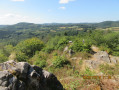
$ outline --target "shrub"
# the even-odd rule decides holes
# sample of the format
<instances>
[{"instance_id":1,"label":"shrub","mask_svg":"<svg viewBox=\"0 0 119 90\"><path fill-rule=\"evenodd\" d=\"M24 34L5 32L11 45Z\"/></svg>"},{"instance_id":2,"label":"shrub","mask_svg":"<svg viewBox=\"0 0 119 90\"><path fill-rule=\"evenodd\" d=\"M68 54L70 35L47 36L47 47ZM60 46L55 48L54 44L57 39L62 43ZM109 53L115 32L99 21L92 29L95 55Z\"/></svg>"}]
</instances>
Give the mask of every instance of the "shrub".
<instances>
[{"instance_id":1,"label":"shrub","mask_svg":"<svg viewBox=\"0 0 119 90\"><path fill-rule=\"evenodd\" d=\"M92 76L96 73L95 72L90 70L90 68L86 68L84 72L83 70L81 73L82 74L85 76Z\"/></svg>"},{"instance_id":2,"label":"shrub","mask_svg":"<svg viewBox=\"0 0 119 90\"><path fill-rule=\"evenodd\" d=\"M42 68L46 66L47 65L46 61L47 57L47 54L43 52L39 52L38 54L38 52L32 57L31 62L32 60L33 64L38 66Z\"/></svg>"},{"instance_id":3,"label":"shrub","mask_svg":"<svg viewBox=\"0 0 119 90\"><path fill-rule=\"evenodd\" d=\"M57 44L55 48L61 50L65 49L64 48L68 43L68 39L65 37L64 37L60 39Z\"/></svg>"},{"instance_id":4,"label":"shrub","mask_svg":"<svg viewBox=\"0 0 119 90\"><path fill-rule=\"evenodd\" d=\"M34 63L34 65L36 65L42 68L46 66L46 60L42 60L38 59L40 60L37 59Z\"/></svg>"},{"instance_id":5,"label":"shrub","mask_svg":"<svg viewBox=\"0 0 119 90\"><path fill-rule=\"evenodd\" d=\"M35 53L36 51L40 51L44 46L43 42L37 38L30 38L32 39L28 39L24 41L22 41L19 43L18 43L16 47L17 51L21 51L21 52L26 54L28 57L32 57Z\"/></svg>"},{"instance_id":6,"label":"shrub","mask_svg":"<svg viewBox=\"0 0 119 90\"><path fill-rule=\"evenodd\" d=\"M53 62L53 66L57 68L63 67L64 65L68 63L67 59L63 56L55 56Z\"/></svg>"},{"instance_id":7,"label":"shrub","mask_svg":"<svg viewBox=\"0 0 119 90\"><path fill-rule=\"evenodd\" d=\"M27 62L25 61L28 61L29 57L28 59L28 55L27 57L26 54L21 52L17 52L16 57L17 61L22 62L23 61Z\"/></svg>"},{"instance_id":8,"label":"shrub","mask_svg":"<svg viewBox=\"0 0 119 90\"><path fill-rule=\"evenodd\" d=\"M69 47L76 52L86 51L87 52L91 50L91 48L89 47L91 47L87 42L83 42L83 40L78 40L74 41L74 42L72 46Z\"/></svg>"},{"instance_id":9,"label":"shrub","mask_svg":"<svg viewBox=\"0 0 119 90\"><path fill-rule=\"evenodd\" d=\"M6 61L7 61L8 58L3 54L0 53L0 63L2 63Z\"/></svg>"}]
</instances>

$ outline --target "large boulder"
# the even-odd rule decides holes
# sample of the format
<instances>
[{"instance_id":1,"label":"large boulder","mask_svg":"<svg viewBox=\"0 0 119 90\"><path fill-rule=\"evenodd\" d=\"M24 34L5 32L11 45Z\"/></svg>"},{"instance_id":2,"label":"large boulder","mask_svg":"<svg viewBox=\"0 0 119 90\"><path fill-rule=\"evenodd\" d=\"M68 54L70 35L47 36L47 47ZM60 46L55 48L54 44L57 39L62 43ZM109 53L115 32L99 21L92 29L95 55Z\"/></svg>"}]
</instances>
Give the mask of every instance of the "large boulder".
<instances>
[{"instance_id":1,"label":"large boulder","mask_svg":"<svg viewBox=\"0 0 119 90\"><path fill-rule=\"evenodd\" d=\"M63 90L63 86L61 84L53 74L48 72L37 66L33 66L29 64L26 62L16 62L12 60L5 62L0 64L0 90Z\"/></svg>"},{"instance_id":2,"label":"large boulder","mask_svg":"<svg viewBox=\"0 0 119 90\"><path fill-rule=\"evenodd\" d=\"M110 58L107 52L105 51L100 51L95 54L94 55L95 60L100 61L105 61L103 62L111 63Z\"/></svg>"}]
</instances>

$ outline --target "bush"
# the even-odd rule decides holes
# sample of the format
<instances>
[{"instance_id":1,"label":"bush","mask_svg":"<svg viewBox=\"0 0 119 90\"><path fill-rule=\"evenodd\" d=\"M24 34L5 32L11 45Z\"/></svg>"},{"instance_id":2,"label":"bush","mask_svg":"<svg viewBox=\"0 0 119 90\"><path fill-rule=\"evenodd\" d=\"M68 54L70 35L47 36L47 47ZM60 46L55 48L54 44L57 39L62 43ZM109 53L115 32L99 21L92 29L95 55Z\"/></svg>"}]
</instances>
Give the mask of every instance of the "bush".
<instances>
[{"instance_id":1,"label":"bush","mask_svg":"<svg viewBox=\"0 0 119 90\"><path fill-rule=\"evenodd\" d=\"M68 44L69 38L64 36L65 37L61 37L57 36L53 38L48 41L45 48L42 50L48 53L50 53L54 50L63 50L66 45Z\"/></svg>"},{"instance_id":2,"label":"bush","mask_svg":"<svg viewBox=\"0 0 119 90\"><path fill-rule=\"evenodd\" d=\"M36 65L42 68L46 66L46 60L39 60L41 59L37 60L34 62L34 65Z\"/></svg>"},{"instance_id":3,"label":"bush","mask_svg":"<svg viewBox=\"0 0 119 90\"><path fill-rule=\"evenodd\" d=\"M47 57L47 54L43 52L39 52L38 54L38 52L32 57L31 62L32 60L33 64L38 66L42 68L46 66L47 65L46 61Z\"/></svg>"},{"instance_id":4,"label":"bush","mask_svg":"<svg viewBox=\"0 0 119 90\"><path fill-rule=\"evenodd\" d=\"M89 47L91 47L87 42L83 42L83 40L78 40L74 41L74 42L72 46L69 47L76 52L80 52L83 51L87 52L91 50L91 48Z\"/></svg>"},{"instance_id":5,"label":"bush","mask_svg":"<svg viewBox=\"0 0 119 90\"><path fill-rule=\"evenodd\" d=\"M8 58L3 54L0 54L0 63L4 63L3 62L7 61Z\"/></svg>"},{"instance_id":6,"label":"bush","mask_svg":"<svg viewBox=\"0 0 119 90\"><path fill-rule=\"evenodd\" d=\"M29 57L32 57L35 53L36 51L40 51L44 46L43 42L37 38L30 38L32 39L28 39L24 41L21 41L21 42L17 44L16 49L16 50L21 52L25 54Z\"/></svg>"},{"instance_id":7,"label":"bush","mask_svg":"<svg viewBox=\"0 0 119 90\"><path fill-rule=\"evenodd\" d=\"M68 63L67 59L63 56L55 56L53 62L53 66L57 68L63 67L64 65Z\"/></svg>"},{"instance_id":8,"label":"bush","mask_svg":"<svg viewBox=\"0 0 119 90\"><path fill-rule=\"evenodd\" d=\"M17 61L21 62L24 61L24 62L28 61L29 57L28 59L28 55L27 57L26 54L21 52L17 52L16 57Z\"/></svg>"},{"instance_id":9,"label":"bush","mask_svg":"<svg viewBox=\"0 0 119 90\"><path fill-rule=\"evenodd\" d=\"M82 74L85 76L94 76L95 72L90 70L90 68L86 68L84 72L83 70L81 73Z\"/></svg>"}]
</instances>

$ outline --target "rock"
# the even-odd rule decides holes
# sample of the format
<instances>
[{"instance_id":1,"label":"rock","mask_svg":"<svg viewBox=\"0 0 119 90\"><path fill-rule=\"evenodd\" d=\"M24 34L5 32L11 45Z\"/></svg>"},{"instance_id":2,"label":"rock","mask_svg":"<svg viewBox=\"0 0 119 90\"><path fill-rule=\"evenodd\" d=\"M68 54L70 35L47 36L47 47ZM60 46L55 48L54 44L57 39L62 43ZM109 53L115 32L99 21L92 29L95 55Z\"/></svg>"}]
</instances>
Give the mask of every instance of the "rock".
<instances>
[{"instance_id":1,"label":"rock","mask_svg":"<svg viewBox=\"0 0 119 90\"><path fill-rule=\"evenodd\" d=\"M63 86L61 84L53 74L48 72L37 66L31 65L25 62L16 62L12 60L10 61L8 61L0 64L1 71L0 72L0 90L63 90Z\"/></svg>"},{"instance_id":2,"label":"rock","mask_svg":"<svg viewBox=\"0 0 119 90\"><path fill-rule=\"evenodd\" d=\"M90 67L88 68L93 69L92 64L93 61L91 60L85 60L84 62L86 67Z\"/></svg>"},{"instance_id":3,"label":"rock","mask_svg":"<svg viewBox=\"0 0 119 90\"><path fill-rule=\"evenodd\" d=\"M116 64L117 62L117 60L113 57L110 58L111 62L112 63Z\"/></svg>"},{"instance_id":4,"label":"rock","mask_svg":"<svg viewBox=\"0 0 119 90\"><path fill-rule=\"evenodd\" d=\"M119 62L119 57L114 56L110 56L111 63L117 64L115 63Z\"/></svg>"},{"instance_id":5,"label":"rock","mask_svg":"<svg viewBox=\"0 0 119 90\"><path fill-rule=\"evenodd\" d=\"M97 52L101 51L99 49L99 48L93 45L91 47L92 51Z\"/></svg>"},{"instance_id":6,"label":"rock","mask_svg":"<svg viewBox=\"0 0 119 90\"><path fill-rule=\"evenodd\" d=\"M70 59L72 60L77 60L78 58L77 57L73 57L73 58Z\"/></svg>"},{"instance_id":7,"label":"rock","mask_svg":"<svg viewBox=\"0 0 119 90\"><path fill-rule=\"evenodd\" d=\"M72 41L69 41L69 43L72 43Z\"/></svg>"},{"instance_id":8,"label":"rock","mask_svg":"<svg viewBox=\"0 0 119 90\"><path fill-rule=\"evenodd\" d=\"M72 56L73 52L71 48L69 51L69 56Z\"/></svg>"},{"instance_id":9,"label":"rock","mask_svg":"<svg viewBox=\"0 0 119 90\"><path fill-rule=\"evenodd\" d=\"M65 47L63 52L66 53L64 52L68 53L68 48L70 47L67 46Z\"/></svg>"},{"instance_id":10,"label":"rock","mask_svg":"<svg viewBox=\"0 0 119 90\"><path fill-rule=\"evenodd\" d=\"M101 63L100 61L92 61L91 66L92 64L93 69L94 69L98 68Z\"/></svg>"},{"instance_id":11,"label":"rock","mask_svg":"<svg viewBox=\"0 0 119 90\"><path fill-rule=\"evenodd\" d=\"M98 66L102 63L99 61L89 60L85 60L85 66L91 68L89 69L94 69L98 68Z\"/></svg>"},{"instance_id":12,"label":"rock","mask_svg":"<svg viewBox=\"0 0 119 90\"><path fill-rule=\"evenodd\" d=\"M94 58L98 61L103 61L109 63L111 62L108 54L106 51L101 51L97 52L95 55L94 53Z\"/></svg>"}]
</instances>

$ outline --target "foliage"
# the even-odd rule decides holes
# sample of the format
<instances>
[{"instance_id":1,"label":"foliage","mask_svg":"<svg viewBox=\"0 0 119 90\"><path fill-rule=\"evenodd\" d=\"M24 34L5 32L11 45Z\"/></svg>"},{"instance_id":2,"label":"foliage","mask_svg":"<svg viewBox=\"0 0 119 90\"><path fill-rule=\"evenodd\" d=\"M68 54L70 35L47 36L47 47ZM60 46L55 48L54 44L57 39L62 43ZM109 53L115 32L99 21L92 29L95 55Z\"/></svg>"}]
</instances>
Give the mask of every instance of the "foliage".
<instances>
[{"instance_id":1,"label":"foliage","mask_svg":"<svg viewBox=\"0 0 119 90\"><path fill-rule=\"evenodd\" d=\"M71 90L78 90L76 88L80 86L79 80L75 80L77 81L72 82L70 86L71 88Z\"/></svg>"},{"instance_id":2,"label":"foliage","mask_svg":"<svg viewBox=\"0 0 119 90\"><path fill-rule=\"evenodd\" d=\"M47 54L43 52L38 52L40 53L37 53L33 56L31 60L33 63L33 64L38 66L42 68L46 66L47 65L46 61L47 57Z\"/></svg>"},{"instance_id":3,"label":"foliage","mask_svg":"<svg viewBox=\"0 0 119 90\"><path fill-rule=\"evenodd\" d=\"M50 53L54 50L63 50L63 49L68 43L69 38L64 36L61 37L57 36L53 38L52 38L47 42L46 46L43 50L48 53Z\"/></svg>"},{"instance_id":4,"label":"foliage","mask_svg":"<svg viewBox=\"0 0 119 90\"><path fill-rule=\"evenodd\" d=\"M14 47L11 45L6 45L3 49L4 54L8 57L11 53L12 52L14 51Z\"/></svg>"},{"instance_id":5,"label":"foliage","mask_svg":"<svg viewBox=\"0 0 119 90\"><path fill-rule=\"evenodd\" d=\"M25 61L28 61L29 57L28 59L28 55L27 57L26 54L22 52L17 52L16 57L17 61L22 62L23 61L27 62Z\"/></svg>"},{"instance_id":6,"label":"foliage","mask_svg":"<svg viewBox=\"0 0 119 90\"><path fill-rule=\"evenodd\" d=\"M85 71L81 72L81 74L83 74L85 76L92 76L96 73L95 72L90 70L90 68L86 68Z\"/></svg>"},{"instance_id":7,"label":"foliage","mask_svg":"<svg viewBox=\"0 0 119 90\"><path fill-rule=\"evenodd\" d=\"M84 40L77 40L79 39L75 40L72 46L69 47L76 52L80 52L85 51L87 52L91 50L90 47L91 47L88 43L83 41Z\"/></svg>"},{"instance_id":8,"label":"foliage","mask_svg":"<svg viewBox=\"0 0 119 90\"><path fill-rule=\"evenodd\" d=\"M24 41L21 41L21 42L17 44L16 49L17 51L21 51L21 52L26 54L28 57L32 57L35 53L36 51L40 51L44 46L43 42L37 38L30 38L32 39L28 39Z\"/></svg>"},{"instance_id":9,"label":"foliage","mask_svg":"<svg viewBox=\"0 0 119 90\"><path fill-rule=\"evenodd\" d=\"M6 56L0 51L0 63L2 63L6 61L7 61L8 57Z\"/></svg>"},{"instance_id":10,"label":"foliage","mask_svg":"<svg viewBox=\"0 0 119 90\"><path fill-rule=\"evenodd\" d=\"M64 66L64 65L68 63L67 59L63 56L54 56L53 62L52 62L54 67L59 68Z\"/></svg>"}]
</instances>

